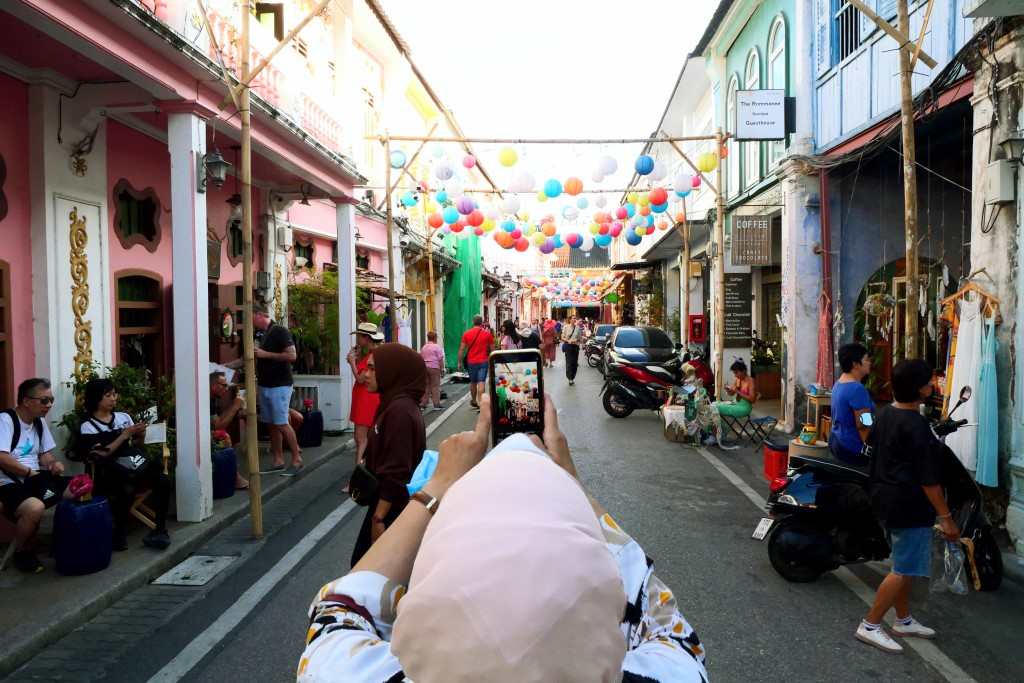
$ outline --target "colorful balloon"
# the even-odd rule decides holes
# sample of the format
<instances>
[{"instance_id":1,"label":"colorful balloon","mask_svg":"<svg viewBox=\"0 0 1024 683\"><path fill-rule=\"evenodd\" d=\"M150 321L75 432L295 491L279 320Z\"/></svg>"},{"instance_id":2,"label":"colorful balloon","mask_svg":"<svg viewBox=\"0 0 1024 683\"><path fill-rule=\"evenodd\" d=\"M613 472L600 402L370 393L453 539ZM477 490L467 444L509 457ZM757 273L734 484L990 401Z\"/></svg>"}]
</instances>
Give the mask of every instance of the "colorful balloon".
<instances>
[{"instance_id":1,"label":"colorful balloon","mask_svg":"<svg viewBox=\"0 0 1024 683\"><path fill-rule=\"evenodd\" d=\"M556 234L557 228L555 224L550 222L542 224L541 231L545 236L550 237Z\"/></svg>"},{"instance_id":2,"label":"colorful balloon","mask_svg":"<svg viewBox=\"0 0 1024 683\"><path fill-rule=\"evenodd\" d=\"M611 235L605 234L601 234L594 238L595 244L603 248L607 248L611 243L612 239Z\"/></svg>"},{"instance_id":3,"label":"colorful balloon","mask_svg":"<svg viewBox=\"0 0 1024 683\"><path fill-rule=\"evenodd\" d=\"M586 197L577 197L576 205L579 210L583 210L588 207L589 203Z\"/></svg>"},{"instance_id":4,"label":"colorful balloon","mask_svg":"<svg viewBox=\"0 0 1024 683\"><path fill-rule=\"evenodd\" d=\"M706 173L713 171L718 167L718 155L713 152L706 152L699 155L697 161L697 167L701 172Z\"/></svg>"},{"instance_id":5,"label":"colorful balloon","mask_svg":"<svg viewBox=\"0 0 1024 683\"><path fill-rule=\"evenodd\" d=\"M549 198L556 198L563 192L562 184L556 179L549 179L544 183L543 193Z\"/></svg>"},{"instance_id":6,"label":"colorful balloon","mask_svg":"<svg viewBox=\"0 0 1024 683\"><path fill-rule=\"evenodd\" d=\"M442 162L435 167L435 175L439 180L446 181L452 178L454 174L453 168L447 162Z\"/></svg>"},{"instance_id":7,"label":"colorful balloon","mask_svg":"<svg viewBox=\"0 0 1024 683\"><path fill-rule=\"evenodd\" d=\"M509 214L513 214L517 213L520 207L520 201L516 196L510 195L503 199L501 207L503 212Z\"/></svg>"},{"instance_id":8,"label":"colorful balloon","mask_svg":"<svg viewBox=\"0 0 1024 683\"><path fill-rule=\"evenodd\" d=\"M652 204L650 208L652 212L657 213L663 213L667 210L668 206L667 201L666 203L656 204Z\"/></svg>"},{"instance_id":9,"label":"colorful balloon","mask_svg":"<svg viewBox=\"0 0 1024 683\"><path fill-rule=\"evenodd\" d=\"M521 238L515 241L515 247L516 251L520 252L524 252L528 250L529 246L529 242L526 238Z\"/></svg>"},{"instance_id":10,"label":"colorful balloon","mask_svg":"<svg viewBox=\"0 0 1024 683\"><path fill-rule=\"evenodd\" d=\"M542 203L547 201L549 197L543 190L538 191L536 197L537 201Z\"/></svg>"},{"instance_id":11,"label":"colorful balloon","mask_svg":"<svg viewBox=\"0 0 1024 683\"><path fill-rule=\"evenodd\" d=\"M673 188L677 193L688 192L692 189L692 175L687 173L679 173L673 181Z\"/></svg>"},{"instance_id":12,"label":"colorful balloon","mask_svg":"<svg viewBox=\"0 0 1024 683\"><path fill-rule=\"evenodd\" d=\"M448 193L445 191L439 191L436 195L436 201L441 204L447 203L449 199Z\"/></svg>"},{"instance_id":13,"label":"colorful balloon","mask_svg":"<svg viewBox=\"0 0 1024 683\"><path fill-rule=\"evenodd\" d=\"M518 159L518 154L514 148L510 147L506 147L501 149L498 156L499 162L502 166L511 167L517 163Z\"/></svg>"},{"instance_id":14,"label":"colorful balloon","mask_svg":"<svg viewBox=\"0 0 1024 683\"><path fill-rule=\"evenodd\" d=\"M474 156L467 154L462 161L462 165L467 169L471 169L476 166L476 160Z\"/></svg>"},{"instance_id":15,"label":"colorful balloon","mask_svg":"<svg viewBox=\"0 0 1024 683\"><path fill-rule=\"evenodd\" d=\"M468 215L477 208L474 201L469 196L461 196L456 202L456 207L458 212L463 215Z\"/></svg>"},{"instance_id":16,"label":"colorful balloon","mask_svg":"<svg viewBox=\"0 0 1024 683\"><path fill-rule=\"evenodd\" d=\"M611 237L618 237L621 233L623 229L623 225L618 222L614 222L611 227L610 232Z\"/></svg>"},{"instance_id":17,"label":"colorful balloon","mask_svg":"<svg viewBox=\"0 0 1024 683\"><path fill-rule=\"evenodd\" d=\"M407 162L407 158L405 152L401 150L393 150L390 155L390 165L392 169L400 169L404 168Z\"/></svg>"},{"instance_id":18,"label":"colorful balloon","mask_svg":"<svg viewBox=\"0 0 1024 683\"><path fill-rule=\"evenodd\" d=\"M442 214L444 222L450 225L455 224L459 219L459 212L455 207L449 206L444 209Z\"/></svg>"},{"instance_id":19,"label":"colorful balloon","mask_svg":"<svg viewBox=\"0 0 1024 683\"><path fill-rule=\"evenodd\" d=\"M475 227L479 227L483 224L485 217L483 213L478 209L474 209L468 214L467 219L467 223L471 226Z\"/></svg>"},{"instance_id":20,"label":"colorful balloon","mask_svg":"<svg viewBox=\"0 0 1024 683\"><path fill-rule=\"evenodd\" d=\"M640 155L635 162L635 171L640 175L645 176L649 174L654 170L655 164L654 159L648 155Z\"/></svg>"},{"instance_id":21,"label":"colorful balloon","mask_svg":"<svg viewBox=\"0 0 1024 683\"><path fill-rule=\"evenodd\" d=\"M636 233L632 231L626 233L626 242L630 245L635 246L640 244L642 240L641 236L636 234Z\"/></svg>"},{"instance_id":22,"label":"colorful balloon","mask_svg":"<svg viewBox=\"0 0 1024 683\"><path fill-rule=\"evenodd\" d=\"M696 189L700 187L701 185L701 176L697 175L695 175L692 179L692 187Z\"/></svg>"},{"instance_id":23,"label":"colorful balloon","mask_svg":"<svg viewBox=\"0 0 1024 683\"><path fill-rule=\"evenodd\" d=\"M500 225L503 231L510 233L516 229L516 225L514 221L510 220L504 220Z\"/></svg>"},{"instance_id":24,"label":"colorful balloon","mask_svg":"<svg viewBox=\"0 0 1024 683\"><path fill-rule=\"evenodd\" d=\"M667 191L661 187L656 187L651 189L648 195L651 204L655 205L667 203L668 196Z\"/></svg>"},{"instance_id":25,"label":"colorful balloon","mask_svg":"<svg viewBox=\"0 0 1024 683\"><path fill-rule=\"evenodd\" d=\"M625 206L619 206L615 211L615 217L620 220L626 219L629 215Z\"/></svg>"},{"instance_id":26,"label":"colorful balloon","mask_svg":"<svg viewBox=\"0 0 1024 683\"><path fill-rule=\"evenodd\" d=\"M429 215L427 221L431 227L436 229L441 227L445 223L444 219L440 213L434 212Z\"/></svg>"},{"instance_id":27,"label":"colorful balloon","mask_svg":"<svg viewBox=\"0 0 1024 683\"><path fill-rule=\"evenodd\" d=\"M416 205L418 201L418 199L414 193L410 191L406 191L401 197L400 201L405 208L410 208Z\"/></svg>"},{"instance_id":28,"label":"colorful balloon","mask_svg":"<svg viewBox=\"0 0 1024 683\"><path fill-rule=\"evenodd\" d=\"M583 189L583 181L575 177L570 177L565 183L563 188L566 193L573 196L579 195Z\"/></svg>"},{"instance_id":29,"label":"colorful balloon","mask_svg":"<svg viewBox=\"0 0 1024 683\"><path fill-rule=\"evenodd\" d=\"M597 168L600 173L606 176L614 174L617 170L617 162L612 156L602 156L598 162Z\"/></svg>"}]
</instances>

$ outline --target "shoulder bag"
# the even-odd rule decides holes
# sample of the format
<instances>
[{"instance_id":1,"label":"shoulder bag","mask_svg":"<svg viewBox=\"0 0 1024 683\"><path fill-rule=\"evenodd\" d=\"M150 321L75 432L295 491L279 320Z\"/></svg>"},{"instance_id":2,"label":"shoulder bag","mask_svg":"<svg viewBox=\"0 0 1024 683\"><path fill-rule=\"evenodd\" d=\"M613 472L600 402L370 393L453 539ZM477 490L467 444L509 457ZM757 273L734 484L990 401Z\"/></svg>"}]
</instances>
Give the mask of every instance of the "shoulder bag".
<instances>
[{"instance_id":1,"label":"shoulder bag","mask_svg":"<svg viewBox=\"0 0 1024 683\"><path fill-rule=\"evenodd\" d=\"M377 478L363 463L357 464L350 477L349 484L349 493L352 500L357 504L361 506L367 506L376 498L379 487L379 483Z\"/></svg>"}]
</instances>

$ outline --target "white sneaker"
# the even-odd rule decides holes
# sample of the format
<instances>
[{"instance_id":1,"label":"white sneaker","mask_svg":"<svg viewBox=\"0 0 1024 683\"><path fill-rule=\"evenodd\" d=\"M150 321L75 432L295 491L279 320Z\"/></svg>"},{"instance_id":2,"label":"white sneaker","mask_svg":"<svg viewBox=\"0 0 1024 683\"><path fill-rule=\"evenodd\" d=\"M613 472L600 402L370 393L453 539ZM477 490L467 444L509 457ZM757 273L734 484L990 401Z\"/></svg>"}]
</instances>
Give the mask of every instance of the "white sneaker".
<instances>
[{"instance_id":1,"label":"white sneaker","mask_svg":"<svg viewBox=\"0 0 1024 683\"><path fill-rule=\"evenodd\" d=\"M883 627L873 630L868 630L862 622L858 627L855 636L860 641L873 646L888 653L898 654L903 652L903 648L887 634Z\"/></svg>"},{"instance_id":2,"label":"white sneaker","mask_svg":"<svg viewBox=\"0 0 1024 683\"><path fill-rule=\"evenodd\" d=\"M911 618L911 622L908 626L897 623L892 627L893 634L902 637L914 637L928 639L934 638L936 634L935 630L925 626Z\"/></svg>"}]
</instances>

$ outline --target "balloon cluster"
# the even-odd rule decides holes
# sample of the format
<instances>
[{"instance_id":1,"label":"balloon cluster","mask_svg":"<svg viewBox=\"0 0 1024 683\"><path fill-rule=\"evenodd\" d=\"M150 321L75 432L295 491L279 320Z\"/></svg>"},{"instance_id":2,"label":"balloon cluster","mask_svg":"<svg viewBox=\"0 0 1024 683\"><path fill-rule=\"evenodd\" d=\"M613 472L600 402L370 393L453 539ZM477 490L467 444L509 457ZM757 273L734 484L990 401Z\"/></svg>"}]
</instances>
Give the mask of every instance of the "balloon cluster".
<instances>
[{"instance_id":1,"label":"balloon cluster","mask_svg":"<svg viewBox=\"0 0 1024 683\"><path fill-rule=\"evenodd\" d=\"M564 307L599 304L614 280L613 275L596 271L562 271L546 275L531 276L523 279L524 286L540 292L542 296L548 300L553 307Z\"/></svg>"}]
</instances>

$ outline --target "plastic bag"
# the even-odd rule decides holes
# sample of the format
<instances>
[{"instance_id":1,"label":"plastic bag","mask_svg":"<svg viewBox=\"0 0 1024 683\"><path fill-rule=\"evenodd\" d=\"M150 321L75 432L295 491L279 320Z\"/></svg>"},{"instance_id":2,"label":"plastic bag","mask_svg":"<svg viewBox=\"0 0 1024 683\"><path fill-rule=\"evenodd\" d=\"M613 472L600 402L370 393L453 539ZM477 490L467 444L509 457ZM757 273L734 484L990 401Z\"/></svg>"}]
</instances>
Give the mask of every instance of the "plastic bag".
<instances>
[{"instance_id":1,"label":"plastic bag","mask_svg":"<svg viewBox=\"0 0 1024 683\"><path fill-rule=\"evenodd\" d=\"M937 593L948 592L958 595L966 595L968 590L967 570L964 552L959 541L947 541L941 532L936 531L936 538L933 547L931 591Z\"/></svg>"},{"instance_id":2,"label":"plastic bag","mask_svg":"<svg viewBox=\"0 0 1024 683\"><path fill-rule=\"evenodd\" d=\"M413 474L410 481L406 486L410 496L423 488L433 474L436 468L438 459L438 452L433 450L425 450L422 459Z\"/></svg>"}]
</instances>

